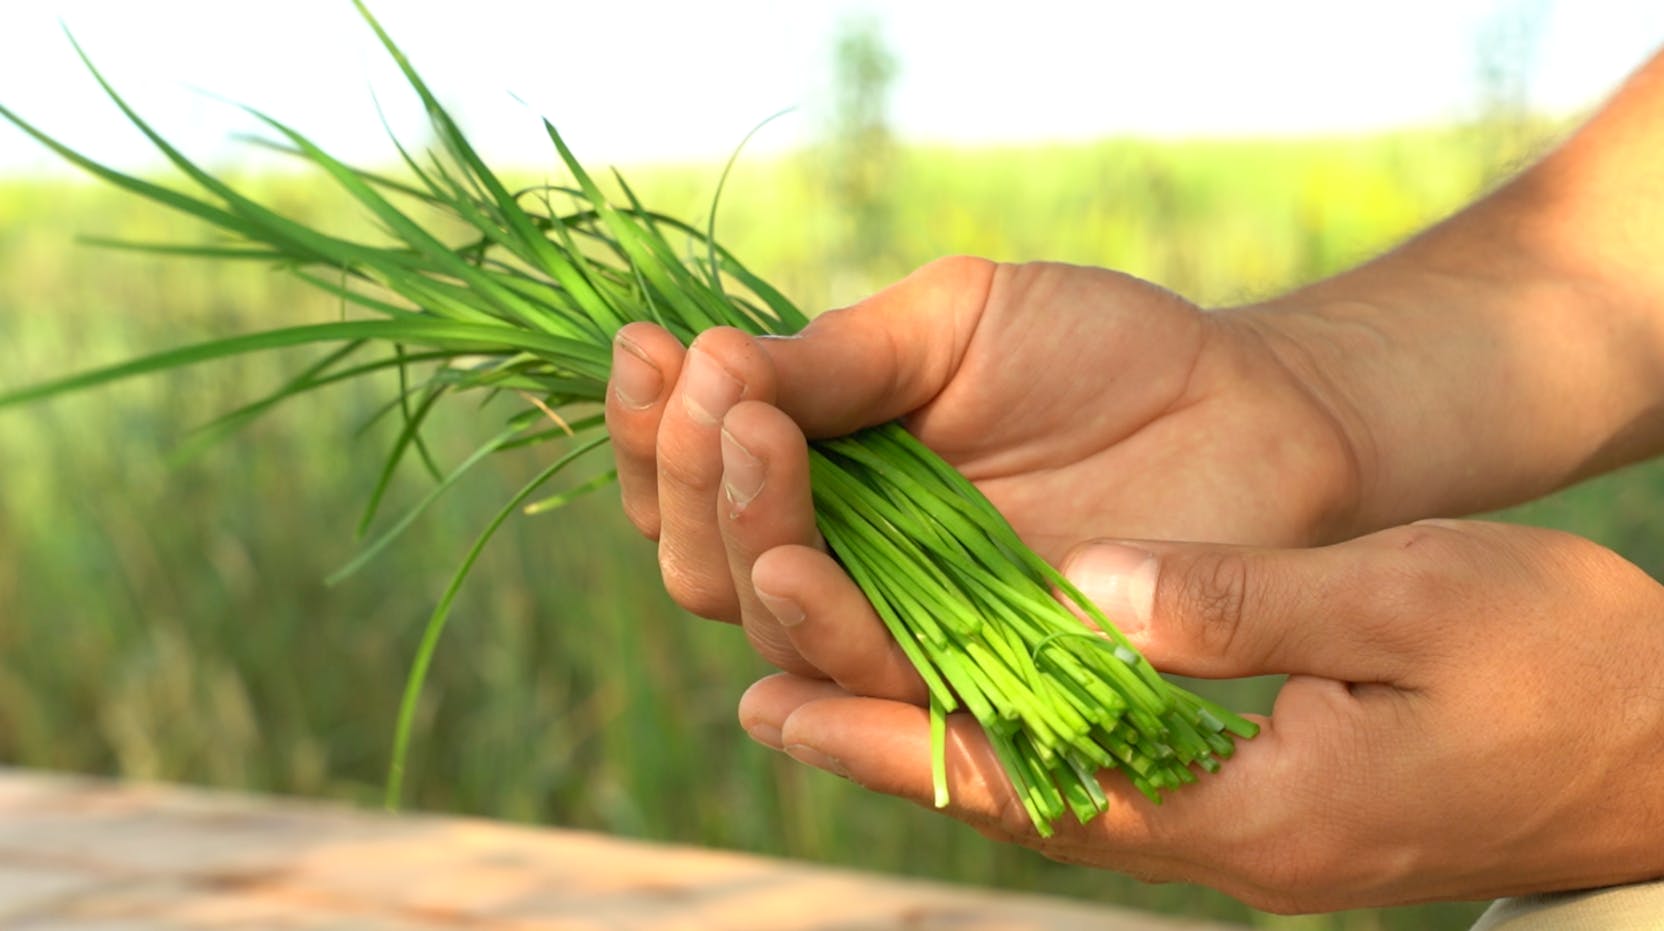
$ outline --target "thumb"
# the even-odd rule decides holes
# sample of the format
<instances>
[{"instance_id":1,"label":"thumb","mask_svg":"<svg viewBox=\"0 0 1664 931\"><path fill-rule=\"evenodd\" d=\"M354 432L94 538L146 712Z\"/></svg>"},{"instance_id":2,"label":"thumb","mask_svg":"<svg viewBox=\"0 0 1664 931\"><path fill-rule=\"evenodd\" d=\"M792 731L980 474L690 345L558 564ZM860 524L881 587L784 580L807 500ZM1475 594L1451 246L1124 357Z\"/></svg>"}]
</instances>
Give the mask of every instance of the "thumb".
<instances>
[{"instance_id":1,"label":"thumb","mask_svg":"<svg viewBox=\"0 0 1664 931\"><path fill-rule=\"evenodd\" d=\"M840 435L900 417L929 403L944 389L958 368L991 290L996 263L976 258L955 257L932 262L876 295L850 307L821 314L796 336L759 340L778 373L778 406L794 418L810 437Z\"/></svg>"},{"instance_id":2,"label":"thumb","mask_svg":"<svg viewBox=\"0 0 1664 931\"><path fill-rule=\"evenodd\" d=\"M1270 674L1303 674L1350 682L1395 682L1410 665L1409 651L1416 644L1404 599L1382 590L1392 580L1380 549L1355 543L1303 550L1170 543L1095 541L1079 546L1064 563L1064 573L1160 670L1211 679Z\"/></svg>"}]
</instances>

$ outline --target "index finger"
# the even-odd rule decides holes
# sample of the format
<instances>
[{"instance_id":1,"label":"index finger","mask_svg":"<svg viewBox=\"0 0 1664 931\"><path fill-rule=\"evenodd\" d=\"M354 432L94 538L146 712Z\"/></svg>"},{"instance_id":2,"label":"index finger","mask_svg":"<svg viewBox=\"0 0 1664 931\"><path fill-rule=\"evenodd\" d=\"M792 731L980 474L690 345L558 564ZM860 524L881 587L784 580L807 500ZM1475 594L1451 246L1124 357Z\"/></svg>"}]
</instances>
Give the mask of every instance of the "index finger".
<instances>
[{"instance_id":1,"label":"index finger","mask_svg":"<svg viewBox=\"0 0 1664 931\"><path fill-rule=\"evenodd\" d=\"M1268 726L1217 773L1173 793L1158 807L1115 770L1099 774L1110 809L1084 826L1065 816L1052 838L1041 838L976 720L965 714L949 715L946 754L949 799L945 814L1037 849L1084 841L1111 853L1118 850L1142 856L1195 855L1197 846L1220 844L1220 833L1245 823L1244 812L1254 807L1252 770L1264 770L1282 750L1275 728ZM753 685L741 702L741 717L751 727L762 724L779 733L780 747L803 762L834 772L870 789L934 808L934 796L929 711L912 703L855 697L820 682L810 686L789 676L775 676Z\"/></svg>"},{"instance_id":2,"label":"index finger","mask_svg":"<svg viewBox=\"0 0 1664 931\"><path fill-rule=\"evenodd\" d=\"M943 812L993 838L1023 844L1055 860L1130 874L1145 881L1188 881L1216 888L1257 907L1275 911L1327 910L1378 899L1402 865L1393 844L1376 844L1365 802L1401 788L1392 772L1366 752L1383 718L1394 721L1403 715L1354 696L1343 682L1294 676L1282 687L1272 719L1259 719L1261 734L1243 743L1220 770L1168 794L1160 805L1151 803L1116 771L1099 774L1110 809L1082 826L1066 815L1049 839L1037 833L976 722L963 715L951 715L946 749L950 802ZM929 712L905 703L852 697L830 684L781 675L755 684L742 699L741 717L749 731L805 763L834 772L867 788L933 807Z\"/></svg>"}]
</instances>

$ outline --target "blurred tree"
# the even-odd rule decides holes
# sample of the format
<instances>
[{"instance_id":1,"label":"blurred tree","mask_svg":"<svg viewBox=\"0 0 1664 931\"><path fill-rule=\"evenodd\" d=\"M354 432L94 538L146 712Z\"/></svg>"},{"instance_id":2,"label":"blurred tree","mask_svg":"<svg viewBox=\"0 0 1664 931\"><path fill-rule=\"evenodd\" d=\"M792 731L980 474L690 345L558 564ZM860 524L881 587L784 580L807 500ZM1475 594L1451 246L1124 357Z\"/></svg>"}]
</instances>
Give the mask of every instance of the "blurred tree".
<instances>
[{"instance_id":1,"label":"blurred tree","mask_svg":"<svg viewBox=\"0 0 1664 931\"><path fill-rule=\"evenodd\" d=\"M1537 54L1548 11L1546 0L1501 0L1479 29L1476 40L1476 79L1479 92L1477 130L1481 136L1478 148L1487 166L1489 181L1511 174L1542 145L1541 128L1531 114L1531 85L1537 66Z\"/></svg>"},{"instance_id":2,"label":"blurred tree","mask_svg":"<svg viewBox=\"0 0 1664 931\"><path fill-rule=\"evenodd\" d=\"M896 60L883 38L877 20L864 16L846 19L840 26L834 45L833 99L824 151L827 192L840 221L830 260L835 292L872 289L876 277L892 271L878 267L894 238L891 178L897 147L889 121L889 94L899 69Z\"/></svg>"}]
</instances>

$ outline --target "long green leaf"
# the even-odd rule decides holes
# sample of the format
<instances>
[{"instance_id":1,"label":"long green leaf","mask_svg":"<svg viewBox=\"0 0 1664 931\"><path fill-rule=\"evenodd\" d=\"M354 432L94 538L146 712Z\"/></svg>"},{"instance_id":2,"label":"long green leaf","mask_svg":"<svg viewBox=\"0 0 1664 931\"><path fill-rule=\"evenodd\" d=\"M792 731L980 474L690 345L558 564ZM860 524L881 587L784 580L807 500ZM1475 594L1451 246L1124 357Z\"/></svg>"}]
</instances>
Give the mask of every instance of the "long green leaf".
<instances>
[{"instance_id":1,"label":"long green leaf","mask_svg":"<svg viewBox=\"0 0 1664 931\"><path fill-rule=\"evenodd\" d=\"M305 325L223 338L173 349L0 394L0 408L27 403L128 378L160 372L249 353L314 343L367 339L404 342L458 351L474 350L482 353L539 352L558 358L595 380L598 399L606 379L608 361L596 347L536 333L505 328L414 317L394 320L347 321Z\"/></svg>"},{"instance_id":2,"label":"long green leaf","mask_svg":"<svg viewBox=\"0 0 1664 931\"><path fill-rule=\"evenodd\" d=\"M501 508L475 540L448 584L426 626L408 677L399 710L385 796L386 808L396 810L402 797L405 772L416 712L429 669L458 593L481 553L506 519L540 488L578 458L603 444L607 440L603 435L573 450L541 471L529 481Z\"/></svg>"}]
</instances>

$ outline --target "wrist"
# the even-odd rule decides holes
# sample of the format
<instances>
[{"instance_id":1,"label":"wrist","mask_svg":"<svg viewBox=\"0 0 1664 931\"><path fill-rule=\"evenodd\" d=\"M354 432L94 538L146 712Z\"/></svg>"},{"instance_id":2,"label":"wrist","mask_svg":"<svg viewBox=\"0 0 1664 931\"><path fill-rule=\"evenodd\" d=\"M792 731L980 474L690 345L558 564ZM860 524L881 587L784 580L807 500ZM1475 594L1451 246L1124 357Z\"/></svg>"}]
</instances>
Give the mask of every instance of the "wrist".
<instances>
[{"instance_id":1,"label":"wrist","mask_svg":"<svg viewBox=\"0 0 1664 931\"><path fill-rule=\"evenodd\" d=\"M1357 364L1362 353L1378 353L1385 336L1368 322L1382 311L1364 302L1323 303L1303 300L1297 293L1227 311L1233 321L1245 326L1333 428L1338 438L1333 473L1336 477L1328 521L1312 542L1330 542L1347 539L1433 513L1395 490L1390 452L1397 446L1386 437L1391 428L1375 399L1382 393L1366 383L1368 367Z\"/></svg>"},{"instance_id":2,"label":"wrist","mask_svg":"<svg viewBox=\"0 0 1664 931\"><path fill-rule=\"evenodd\" d=\"M1664 449L1664 421L1655 411L1664 391L1664 329L1650 309L1602 279L1567 272L1551 259L1520 248L1513 260L1464 261L1461 244L1413 242L1398 253L1316 285L1234 312L1258 332L1268 349L1334 416L1357 463L1357 504L1349 532L1354 535L1427 517L1468 515L1516 504L1650 456Z\"/></svg>"},{"instance_id":3,"label":"wrist","mask_svg":"<svg viewBox=\"0 0 1664 931\"><path fill-rule=\"evenodd\" d=\"M1206 313L1219 341L1236 347L1225 354L1227 375L1212 381L1219 391L1230 394L1243 417L1254 426L1255 439L1247 454L1259 468L1246 471L1251 484L1256 474L1284 517L1279 530L1264 539L1250 534L1246 541L1287 546L1315 546L1349 539L1374 528L1367 524L1378 459L1375 435L1355 397L1341 379L1345 373L1320 321L1306 319L1305 308L1282 300ZM1251 382L1243 382L1243 372L1253 372Z\"/></svg>"}]
</instances>

